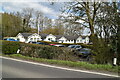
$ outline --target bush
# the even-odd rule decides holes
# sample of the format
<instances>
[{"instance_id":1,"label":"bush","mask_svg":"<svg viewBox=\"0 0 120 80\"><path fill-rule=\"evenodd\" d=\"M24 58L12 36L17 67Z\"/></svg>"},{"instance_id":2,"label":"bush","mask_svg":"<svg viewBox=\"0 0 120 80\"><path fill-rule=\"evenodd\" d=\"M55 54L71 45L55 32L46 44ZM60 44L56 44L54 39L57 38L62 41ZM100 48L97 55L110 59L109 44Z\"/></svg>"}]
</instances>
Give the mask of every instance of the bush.
<instances>
[{"instance_id":1,"label":"bush","mask_svg":"<svg viewBox=\"0 0 120 80\"><path fill-rule=\"evenodd\" d=\"M34 44L23 43L25 44L21 44L21 49L20 53L23 55L33 57L40 58L51 59L66 60L71 61L75 61L79 58L78 57L74 55L71 51L66 48L58 47L50 46L46 45Z\"/></svg>"},{"instance_id":2,"label":"bush","mask_svg":"<svg viewBox=\"0 0 120 80\"><path fill-rule=\"evenodd\" d=\"M72 51L71 51L67 48L57 47L46 45L34 44L24 43L12 41L2 41L2 50L4 54L16 54L18 49L20 49L20 54L31 57L41 58L50 59L66 60L71 61L77 61L78 59L78 57L73 54Z\"/></svg>"},{"instance_id":3,"label":"bush","mask_svg":"<svg viewBox=\"0 0 120 80\"><path fill-rule=\"evenodd\" d=\"M20 42L8 41L2 41L2 52L5 54L13 54L17 53L17 51L20 47Z\"/></svg>"}]
</instances>

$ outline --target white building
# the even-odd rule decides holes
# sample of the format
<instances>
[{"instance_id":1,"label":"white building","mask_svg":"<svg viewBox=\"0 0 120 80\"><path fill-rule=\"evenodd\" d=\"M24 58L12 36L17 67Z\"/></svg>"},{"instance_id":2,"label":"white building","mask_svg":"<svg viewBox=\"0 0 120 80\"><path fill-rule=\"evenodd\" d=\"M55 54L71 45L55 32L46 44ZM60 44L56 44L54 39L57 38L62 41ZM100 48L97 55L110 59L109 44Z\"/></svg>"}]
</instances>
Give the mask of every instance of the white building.
<instances>
[{"instance_id":1,"label":"white building","mask_svg":"<svg viewBox=\"0 0 120 80\"><path fill-rule=\"evenodd\" d=\"M41 34L39 35L36 33L19 33L17 36L18 39L20 40L18 41L25 42L35 41L33 42L42 41L40 40L44 41L48 41L53 42L54 41L60 43L81 43L88 44L90 41L88 36L75 36L61 35L45 34Z\"/></svg>"},{"instance_id":2,"label":"white building","mask_svg":"<svg viewBox=\"0 0 120 80\"><path fill-rule=\"evenodd\" d=\"M76 39L76 43L81 43L88 44L90 41L88 36L80 36Z\"/></svg>"},{"instance_id":3,"label":"white building","mask_svg":"<svg viewBox=\"0 0 120 80\"><path fill-rule=\"evenodd\" d=\"M59 43L81 43L88 44L89 42L89 37L87 36L63 36L59 39Z\"/></svg>"},{"instance_id":4,"label":"white building","mask_svg":"<svg viewBox=\"0 0 120 80\"><path fill-rule=\"evenodd\" d=\"M15 37L18 37L19 41L22 42L26 42L35 41L36 42L42 40L40 35L39 35L36 33L20 33Z\"/></svg>"},{"instance_id":5,"label":"white building","mask_svg":"<svg viewBox=\"0 0 120 80\"><path fill-rule=\"evenodd\" d=\"M45 36L47 37L43 40L46 41L56 41L56 36L55 36L51 34Z\"/></svg>"}]
</instances>

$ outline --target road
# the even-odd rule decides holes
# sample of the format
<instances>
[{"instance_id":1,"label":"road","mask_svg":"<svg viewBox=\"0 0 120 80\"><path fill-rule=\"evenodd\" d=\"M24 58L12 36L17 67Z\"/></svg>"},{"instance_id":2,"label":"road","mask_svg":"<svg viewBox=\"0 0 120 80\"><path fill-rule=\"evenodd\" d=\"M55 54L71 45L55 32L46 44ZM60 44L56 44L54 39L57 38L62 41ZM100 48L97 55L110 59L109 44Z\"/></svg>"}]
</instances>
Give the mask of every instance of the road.
<instances>
[{"instance_id":1,"label":"road","mask_svg":"<svg viewBox=\"0 0 120 80\"><path fill-rule=\"evenodd\" d=\"M19 61L17 61L9 59L3 58L2 61L2 77L5 78L112 78L114 77L104 75L89 73L77 71L68 70L57 68L46 66L33 64Z\"/></svg>"}]
</instances>

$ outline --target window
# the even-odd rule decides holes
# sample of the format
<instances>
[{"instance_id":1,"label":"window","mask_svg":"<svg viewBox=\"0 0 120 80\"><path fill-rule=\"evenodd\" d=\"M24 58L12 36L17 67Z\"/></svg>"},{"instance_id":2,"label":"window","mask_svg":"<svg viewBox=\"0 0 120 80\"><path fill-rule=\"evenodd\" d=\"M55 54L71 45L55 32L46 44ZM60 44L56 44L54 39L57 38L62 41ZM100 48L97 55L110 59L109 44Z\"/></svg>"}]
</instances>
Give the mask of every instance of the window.
<instances>
[{"instance_id":1,"label":"window","mask_svg":"<svg viewBox=\"0 0 120 80\"><path fill-rule=\"evenodd\" d=\"M50 38L47 39L50 40Z\"/></svg>"},{"instance_id":2,"label":"window","mask_svg":"<svg viewBox=\"0 0 120 80\"><path fill-rule=\"evenodd\" d=\"M76 41L79 42L79 40Z\"/></svg>"},{"instance_id":3,"label":"window","mask_svg":"<svg viewBox=\"0 0 120 80\"><path fill-rule=\"evenodd\" d=\"M33 38L30 38L30 40L33 40Z\"/></svg>"},{"instance_id":4,"label":"window","mask_svg":"<svg viewBox=\"0 0 120 80\"><path fill-rule=\"evenodd\" d=\"M49 41L53 40L51 39L53 38L48 38Z\"/></svg>"},{"instance_id":5,"label":"window","mask_svg":"<svg viewBox=\"0 0 120 80\"><path fill-rule=\"evenodd\" d=\"M34 38L34 41L36 41L36 38Z\"/></svg>"},{"instance_id":6,"label":"window","mask_svg":"<svg viewBox=\"0 0 120 80\"><path fill-rule=\"evenodd\" d=\"M36 39L39 40L39 38Z\"/></svg>"}]
</instances>

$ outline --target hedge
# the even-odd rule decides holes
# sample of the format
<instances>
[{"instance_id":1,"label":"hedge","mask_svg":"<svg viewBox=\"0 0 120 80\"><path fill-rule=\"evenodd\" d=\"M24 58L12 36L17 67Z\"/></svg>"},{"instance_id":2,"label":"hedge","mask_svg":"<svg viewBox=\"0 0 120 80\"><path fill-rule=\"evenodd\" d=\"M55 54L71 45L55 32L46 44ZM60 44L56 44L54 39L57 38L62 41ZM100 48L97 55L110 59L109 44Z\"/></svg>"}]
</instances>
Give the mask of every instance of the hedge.
<instances>
[{"instance_id":1,"label":"hedge","mask_svg":"<svg viewBox=\"0 0 120 80\"><path fill-rule=\"evenodd\" d=\"M5 54L15 54L20 47L20 42L8 41L2 41L2 52Z\"/></svg>"},{"instance_id":2,"label":"hedge","mask_svg":"<svg viewBox=\"0 0 120 80\"><path fill-rule=\"evenodd\" d=\"M29 44L21 44L21 49L20 53L23 55L33 57L40 58L51 59L66 60L70 61L74 61L78 60L78 57L74 55L72 51L71 50L67 48L57 47L46 45L35 44L31 44L27 43Z\"/></svg>"},{"instance_id":3,"label":"hedge","mask_svg":"<svg viewBox=\"0 0 120 80\"><path fill-rule=\"evenodd\" d=\"M64 60L73 61L77 61L79 58L75 55L74 54L69 48L56 47L47 45L34 44L24 43L12 41L2 41L3 47L2 45L2 50L4 54L13 54L17 53L17 50L20 49L20 54L24 55L25 56L40 58L51 59Z\"/></svg>"}]
</instances>

